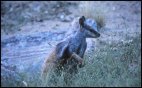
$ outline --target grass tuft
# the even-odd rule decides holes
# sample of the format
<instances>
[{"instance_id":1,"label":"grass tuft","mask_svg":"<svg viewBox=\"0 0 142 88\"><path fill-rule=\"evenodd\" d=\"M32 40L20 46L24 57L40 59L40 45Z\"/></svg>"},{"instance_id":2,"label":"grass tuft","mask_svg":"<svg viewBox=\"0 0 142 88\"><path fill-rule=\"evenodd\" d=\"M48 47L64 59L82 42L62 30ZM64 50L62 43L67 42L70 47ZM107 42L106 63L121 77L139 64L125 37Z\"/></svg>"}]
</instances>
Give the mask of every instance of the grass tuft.
<instances>
[{"instance_id":1,"label":"grass tuft","mask_svg":"<svg viewBox=\"0 0 142 88\"><path fill-rule=\"evenodd\" d=\"M88 87L140 87L141 85L141 37L139 36L135 37L128 37L126 42L122 42L115 44L117 43L101 45L101 47L99 48L94 49L94 51L89 50L91 51L86 52L84 59L86 65L82 68L79 69L78 73L74 75L71 77L67 74L64 72L61 73L61 76L56 76L58 75L53 72L52 72L47 76L45 80L44 80L40 78L40 74L36 72L41 72L38 70L31 74L21 73L22 81L26 82L29 87L35 87L33 86L42 87ZM11 83L9 82L13 80L8 80L10 81L7 81L7 86L22 86L24 85L19 85L19 82L15 82L15 84L9 84ZM2 85L3 87L3 82Z\"/></svg>"},{"instance_id":2,"label":"grass tuft","mask_svg":"<svg viewBox=\"0 0 142 88\"><path fill-rule=\"evenodd\" d=\"M92 18L95 19L96 22L98 26L98 29L103 28L105 25L105 21L106 23L105 18L105 14L104 16L105 12L103 9L103 7L100 7L96 6L95 2L96 3L100 3L98 2L87 1L83 1L81 2L80 3L79 12L81 16L83 15L88 18Z\"/></svg>"}]
</instances>

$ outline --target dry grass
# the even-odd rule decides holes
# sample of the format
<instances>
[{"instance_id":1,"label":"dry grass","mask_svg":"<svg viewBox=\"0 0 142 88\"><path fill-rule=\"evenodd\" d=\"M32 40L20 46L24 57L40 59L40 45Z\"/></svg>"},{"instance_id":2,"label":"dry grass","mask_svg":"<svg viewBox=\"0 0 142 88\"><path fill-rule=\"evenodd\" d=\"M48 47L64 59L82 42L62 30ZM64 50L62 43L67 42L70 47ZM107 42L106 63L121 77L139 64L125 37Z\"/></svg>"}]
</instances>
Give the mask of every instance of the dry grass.
<instances>
[{"instance_id":1,"label":"dry grass","mask_svg":"<svg viewBox=\"0 0 142 88\"><path fill-rule=\"evenodd\" d=\"M79 11L80 15L83 15L88 18L92 18L95 19L95 20L97 23L99 29L105 26L105 11L102 9L104 8L96 5L100 3L98 2L87 1L83 1L81 2L80 3Z\"/></svg>"},{"instance_id":2,"label":"dry grass","mask_svg":"<svg viewBox=\"0 0 142 88\"><path fill-rule=\"evenodd\" d=\"M84 67L79 69L79 72L70 78L65 78L66 73L64 72L61 73L61 76L58 76L53 72L50 73L45 80L40 79L40 75L41 74L37 73L41 71L38 69L36 69L33 73L29 74L27 74L27 72L20 73L22 81L18 82L13 80L2 81L2 86L24 86L21 84L19 84L23 81L27 83L26 85L29 87L75 87L140 87L141 85L141 39L140 35L136 37L129 37L126 39L127 41L126 43L122 42L118 43L108 44L101 43L101 47L98 49L96 49L92 48L96 51L92 51L86 52L84 59L85 61L85 65ZM69 84L66 84L65 80L67 79ZM6 81L6 85L5 83Z\"/></svg>"}]
</instances>

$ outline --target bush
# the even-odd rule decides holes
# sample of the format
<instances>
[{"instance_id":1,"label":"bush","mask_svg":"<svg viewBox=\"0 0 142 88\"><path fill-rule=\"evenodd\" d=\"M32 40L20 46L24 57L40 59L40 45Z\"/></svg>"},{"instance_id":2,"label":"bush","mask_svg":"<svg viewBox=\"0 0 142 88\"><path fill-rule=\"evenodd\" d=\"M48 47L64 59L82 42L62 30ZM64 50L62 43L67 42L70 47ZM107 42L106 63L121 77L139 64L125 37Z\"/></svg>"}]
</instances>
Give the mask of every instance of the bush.
<instances>
[{"instance_id":1,"label":"bush","mask_svg":"<svg viewBox=\"0 0 142 88\"><path fill-rule=\"evenodd\" d=\"M50 73L45 80L40 79L40 75L36 73L26 76L24 76L25 83L26 81L28 85L29 86L37 86L62 87L68 86L75 87L119 87L125 86L126 87L140 87L141 85L141 50L140 52L141 46L141 38L139 37L134 37L136 38L130 37L129 37L126 42L121 42L117 44L114 43L110 45L106 44L105 45L101 45L101 47L94 50L95 51L90 51L86 53L84 59L85 59L85 63L86 65L82 68L79 69L78 73L73 76L70 78L69 79L64 77L66 74L65 72L62 72L61 76L58 76L53 72ZM67 79L69 84L66 84L66 82Z\"/></svg>"}]
</instances>

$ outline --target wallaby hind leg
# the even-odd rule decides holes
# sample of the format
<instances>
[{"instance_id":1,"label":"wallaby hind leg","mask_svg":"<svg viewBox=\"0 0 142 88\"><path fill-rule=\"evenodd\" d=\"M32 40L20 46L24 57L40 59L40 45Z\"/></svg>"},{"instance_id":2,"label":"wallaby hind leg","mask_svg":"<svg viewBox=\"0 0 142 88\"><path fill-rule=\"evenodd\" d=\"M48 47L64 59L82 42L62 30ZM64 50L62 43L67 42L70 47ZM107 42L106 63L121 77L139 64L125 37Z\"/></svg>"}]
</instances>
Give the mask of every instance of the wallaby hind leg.
<instances>
[{"instance_id":1,"label":"wallaby hind leg","mask_svg":"<svg viewBox=\"0 0 142 88\"><path fill-rule=\"evenodd\" d=\"M61 72L61 74L63 74L64 77L64 82L65 82L64 86L71 86L72 83L72 78L74 74L77 73L77 65L78 63L82 63L83 62L83 59L75 53L73 53L70 58L68 59L69 63L65 64L65 66L64 65L62 71L64 71L65 73L63 73ZM75 63L71 63L75 61ZM59 71L59 68L58 71ZM70 63L70 64L69 64Z\"/></svg>"}]
</instances>

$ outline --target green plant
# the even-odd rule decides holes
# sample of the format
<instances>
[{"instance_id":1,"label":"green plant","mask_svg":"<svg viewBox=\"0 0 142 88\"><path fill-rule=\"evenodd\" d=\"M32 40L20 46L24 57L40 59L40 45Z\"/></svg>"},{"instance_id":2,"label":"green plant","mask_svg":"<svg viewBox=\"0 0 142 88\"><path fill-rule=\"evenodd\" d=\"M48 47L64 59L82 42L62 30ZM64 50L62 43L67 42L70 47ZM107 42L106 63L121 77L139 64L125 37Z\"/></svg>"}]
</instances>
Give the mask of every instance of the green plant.
<instances>
[{"instance_id":1,"label":"green plant","mask_svg":"<svg viewBox=\"0 0 142 88\"><path fill-rule=\"evenodd\" d=\"M78 73L73 76L69 79L68 78L68 83L67 85L65 81L66 81L68 77L66 79L65 77L66 73L64 72L61 73L61 76L58 76L53 72L50 73L45 80L41 79L39 74L40 70L39 69L30 74L25 73L27 72L19 73L20 75L21 73L21 82L24 81L26 82L28 86L32 87L36 86L40 87L44 86L53 87L63 87L67 86L74 87L117 87L140 87L141 85L141 37L139 36L136 37L128 37L126 38L126 42L113 43L111 44L99 45L102 46L98 48L93 51L86 52L84 59L86 64L83 68L79 68L79 69ZM7 80L7 85L12 86L24 86L20 83L18 82L14 84L16 85L11 84L11 81L13 80L9 80L8 82Z\"/></svg>"}]
</instances>

